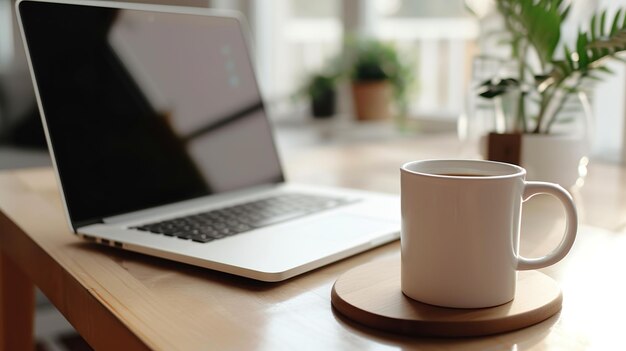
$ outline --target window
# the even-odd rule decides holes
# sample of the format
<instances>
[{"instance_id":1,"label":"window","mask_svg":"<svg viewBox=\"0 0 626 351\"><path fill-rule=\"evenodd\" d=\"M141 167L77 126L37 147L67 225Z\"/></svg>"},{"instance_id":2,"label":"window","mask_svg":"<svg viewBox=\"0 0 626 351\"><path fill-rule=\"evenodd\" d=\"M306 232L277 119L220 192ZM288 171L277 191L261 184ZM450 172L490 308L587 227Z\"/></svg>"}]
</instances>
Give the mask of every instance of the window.
<instances>
[{"instance_id":1,"label":"window","mask_svg":"<svg viewBox=\"0 0 626 351\"><path fill-rule=\"evenodd\" d=\"M11 11L12 11L12 1L0 1L0 69L7 66L11 61L13 54L13 27Z\"/></svg>"},{"instance_id":2,"label":"window","mask_svg":"<svg viewBox=\"0 0 626 351\"><path fill-rule=\"evenodd\" d=\"M332 0L307 1L303 0L273 0L275 1L252 2L251 17L253 35L256 43L257 67L261 88L274 114L293 113L292 96L310 73L321 68L329 60L339 54L342 46L342 29L340 15L340 2Z\"/></svg>"},{"instance_id":3,"label":"window","mask_svg":"<svg viewBox=\"0 0 626 351\"><path fill-rule=\"evenodd\" d=\"M422 2L395 0L347 0L343 1L331 0L312 1L302 0L274 0L261 3L250 0L247 14L250 20L256 48L257 71L263 92L274 112L280 114L293 112L294 106L290 98L310 73L318 69L341 52L345 28L395 43L413 67L417 80L409 98L412 115L442 118L454 121L463 110L470 76L471 58L475 50L475 40L478 35L478 23L465 11L463 0L450 0L435 2ZM246 7L240 3L238 8L246 11Z\"/></svg>"},{"instance_id":4,"label":"window","mask_svg":"<svg viewBox=\"0 0 626 351\"><path fill-rule=\"evenodd\" d=\"M626 108L625 104L626 94L626 65L622 62L609 62L608 67L615 72L612 76L603 76L603 81L596 86L592 98L593 116L595 122L593 140L593 153L600 158L611 161L626 162L626 156L624 140ZM626 0L599 0L596 4L579 1L575 2L579 7L579 13L581 17L580 23L588 23L591 14L595 8L609 9L610 18L620 8L626 6Z\"/></svg>"},{"instance_id":5,"label":"window","mask_svg":"<svg viewBox=\"0 0 626 351\"><path fill-rule=\"evenodd\" d=\"M380 38L396 42L401 50L408 55L409 61L414 69L417 81L411 97L411 111L413 116L431 117L455 120L463 112L471 71L471 59L476 50L476 39L479 33L478 22L465 8L463 0L423 1L412 1L406 0L380 1L374 3L379 17L375 33Z\"/></svg>"}]
</instances>

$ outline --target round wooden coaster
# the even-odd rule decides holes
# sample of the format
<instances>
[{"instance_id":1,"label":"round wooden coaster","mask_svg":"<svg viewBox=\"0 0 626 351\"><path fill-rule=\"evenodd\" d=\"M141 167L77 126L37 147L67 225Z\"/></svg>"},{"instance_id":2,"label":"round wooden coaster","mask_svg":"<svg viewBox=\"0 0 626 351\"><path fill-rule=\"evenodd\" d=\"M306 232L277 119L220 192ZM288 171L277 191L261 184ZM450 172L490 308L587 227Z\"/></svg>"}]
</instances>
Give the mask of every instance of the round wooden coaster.
<instances>
[{"instance_id":1,"label":"round wooden coaster","mask_svg":"<svg viewBox=\"0 0 626 351\"><path fill-rule=\"evenodd\" d=\"M455 337L487 335L510 331L526 327L540 322L557 313L562 308L562 294L559 286L551 277L536 271L519 271L516 293L513 301L496 307L477 309L444 308L422 303L407 297L401 292L400 281L400 258L396 258L377 261L352 269L339 277L333 286L331 300L336 310L350 319L373 328L402 334Z\"/></svg>"}]
</instances>

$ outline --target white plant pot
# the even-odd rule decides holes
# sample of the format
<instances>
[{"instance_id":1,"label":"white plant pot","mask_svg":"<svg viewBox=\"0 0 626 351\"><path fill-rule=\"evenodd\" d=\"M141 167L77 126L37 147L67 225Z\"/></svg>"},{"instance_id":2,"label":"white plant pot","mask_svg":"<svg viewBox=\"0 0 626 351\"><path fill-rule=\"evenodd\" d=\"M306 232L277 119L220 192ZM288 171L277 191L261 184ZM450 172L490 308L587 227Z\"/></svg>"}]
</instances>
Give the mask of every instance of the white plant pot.
<instances>
[{"instance_id":1,"label":"white plant pot","mask_svg":"<svg viewBox=\"0 0 626 351\"><path fill-rule=\"evenodd\" d=\"M579 179L583 179L586 174L587 157L589 149L588 140L581 136L550 135L540 134L524 134L522 137L520 160L521 158L521 166L527 170L527 180L543 181L555 183L559 184L565 188L569 188L575 185Z\"/></svg>"},{"instance_id":2,"label":"white plant pot","mask_svg":"<svg viewBox=\"0 0 626 351\"><path fill-rule=\"evenodd\" d=\"M587 157L589 150L589 142L584 136L533 134L523 134L521 142L520 161L520 165L527 170L526 180L541 181L555 183L560 185L567 189L577 184L578 181L586 176L588 159ZM483 158L487 159L487 136L482 136L479 141L481 153Z\"/></svg>"}]
</instances>

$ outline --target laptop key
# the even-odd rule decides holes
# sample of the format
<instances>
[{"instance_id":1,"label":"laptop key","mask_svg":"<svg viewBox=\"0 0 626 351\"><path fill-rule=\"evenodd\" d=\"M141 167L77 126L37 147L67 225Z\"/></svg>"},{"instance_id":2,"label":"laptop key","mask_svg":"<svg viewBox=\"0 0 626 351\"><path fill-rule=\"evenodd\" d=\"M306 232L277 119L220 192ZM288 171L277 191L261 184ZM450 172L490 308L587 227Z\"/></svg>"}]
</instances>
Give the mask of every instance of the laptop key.
<instances>
[{"instance_id":1,"label":"laptop key","mask_svg":"<svg viewBox=\"0 0 626 351\"><path fill-rule=\"evenodd\" d=\"M192 240L195 242L206 243L214 240L215 239L205 234L201 234L199 235L195 235L191 237L191 241Z\"/></svg>"},{"instance_id":2,"label":"laptop key","mask_svg":"<svg viewBox=\"0 0 626 351\"><path fill-rule=\"evenodd\" d=\"M159 232L163 234L165 235L172 236L179 232L181 230L174 228L170 229L164 229Z\"/></svg>"},{"instance_id":3,"label":"laptop key","mask_svg":"<svg viewBox=\"0 0 626 351\"><path fill-rule=\"evenodd\" d=\"M177 233L175 236L180 239L183 239L188 240L193 238L193 235L189 233Z\"/></svg>"}]
</instances>

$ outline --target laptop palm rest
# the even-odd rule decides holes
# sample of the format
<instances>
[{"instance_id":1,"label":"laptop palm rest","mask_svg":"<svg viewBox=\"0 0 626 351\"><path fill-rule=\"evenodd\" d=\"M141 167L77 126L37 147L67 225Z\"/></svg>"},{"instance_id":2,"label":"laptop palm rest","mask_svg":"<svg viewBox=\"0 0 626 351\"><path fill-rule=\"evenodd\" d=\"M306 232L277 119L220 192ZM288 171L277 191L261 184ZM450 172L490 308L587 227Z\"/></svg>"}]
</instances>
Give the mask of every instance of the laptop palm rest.
<instances>
[{"instance_id":1,"label":"laptop palm rest","mask_svg":"<svg viewBox=\"0 0 626 351\"><path fill-rule=\"evenodd\" d=\"M374 238L380 238L380 232L391 232L397 227L397 223L381 219L342 213L315 218L306 219L268 228L266 233L262 230L250 234L250 237L233 237L230 242L224 241L223 246L234 245L238 250L247 252L242 255L237 255L237 264L246 267L257 267L264 271L283 271L315 260L321 257L327 257L360 245L369 245ZM219 260L228 261L230 256L224 251L220 251L219 245L215 245L211 250L216 255L224 253ZM257 235L259 240L254 239Z\"/></svg>"},{"instance_id":2,"label":"laptop palm rest","mask_svg":"<svg viewBox=\"0 0 626 351\"><path fill-rule=\"evenodd\" d=\"M111 226L95 225L83 228L82 233L124 243L124 248L134 251L177 260L196 265L267 281L278 281L291 277L309 270L368 249L399 237L397 221L348 213L335 213L315 216L272 226L203 244L167 236L136 232L131 235L126 230L111 230Z\"/></svg>"}]
</instances>

